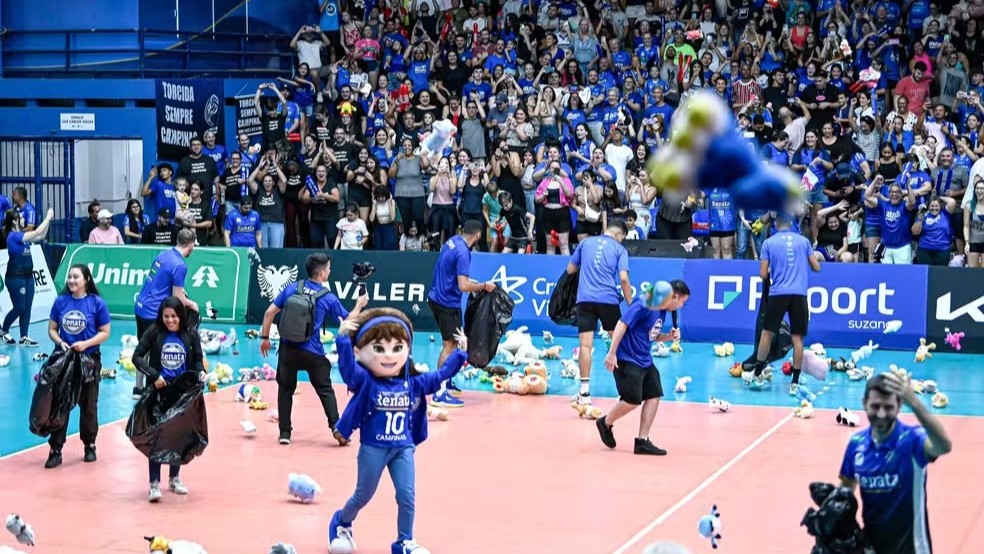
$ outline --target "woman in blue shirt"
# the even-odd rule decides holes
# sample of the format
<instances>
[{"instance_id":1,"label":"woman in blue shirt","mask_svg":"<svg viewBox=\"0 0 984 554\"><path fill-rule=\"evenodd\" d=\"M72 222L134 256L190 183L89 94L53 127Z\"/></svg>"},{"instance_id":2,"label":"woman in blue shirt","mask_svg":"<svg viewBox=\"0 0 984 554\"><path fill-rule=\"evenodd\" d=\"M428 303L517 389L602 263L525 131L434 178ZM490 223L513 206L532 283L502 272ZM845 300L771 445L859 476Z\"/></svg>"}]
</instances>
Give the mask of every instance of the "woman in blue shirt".
<instances>
[{"instance_id":1,"label":"woman in blue shirt","mask_svg":"<svg viewBox=\"0 0 984 554\"><path fill-rule=\"evenodd\" d=\"M707 193L707 206L709 211L711 244L713 249L713 258L718 259L733 259L735 242L736 226L736 207L728 190L716 186Z\"/></svg>"},{"instance_id":2,"label":"woman in blue shirt","mask_svg":"<svg viewBox=\"0 0 984 554\"><path fill-rule=\"evenodd\" d=\"M30 244L43 241L54 215L53 209L49 208L43 221L33 230L24 232L25 222L23 215L14 208L6 212L2 231L9 255L5 276L5 280L12 307L4 319L0 339L7 344L15 344L15 339L8 334L14 320L19 318L21 346L37 347L38 343L28 336L35 290L34 267Z\"/></svg>"},{"instance_id":3,"label":"woman in blue shirt","mask_svg":"<svg viewBox=\"0 0 984 554\"><path fill-rule=\"evenodd\" d=\"M99 427L97 413L101 359L100 345L108 339L110 334L110 315L105 301L100 297L89 268L83 264L75 264L68 270L65 287L52 306L47 333L57 348L51 357L72 350L89 355L95 363L93 379L82 384L79 397L80 417L80 437L84 445L84 463L96 462L95 442ZM62 464L62 448L66 440L67 420L60 429L52 430L49 440L50 452L44 467L50 469Z\"/></svg>"},{"instance_id":4,"label":"woman in blue shirt","mask_svg":"<svg viewBox=\"0 0 984 554\"><path fill-rule=\"evenodd\" d=\"M155 324L144 333L132 356L133 363L139 371L147 376L148 380L159 391L174 382L178 377L189 371L197 372L201 381L205 379L202 347L198 333L190 329L186 309L180 299L172 296L163 301ZM149 502L156 503L163 497L160 488L161 464L151 461L149 465L150 477ZM187 495L189 491L179 478L180 465L171 465L169 475L169 491L179 495Z\"/></svg>"},{"instance_id":5,"label":"woman in blue shirt","mask_svg":"<svg viewBox=\"0 0 984 554\"><path fill-rule=\"evenodd\" d=\"M916 256L916 262L920 264L944 266L948 266L950 261L950 253L953 242L953 236L950 217L960 209L955 199L948 197L938 197L934 196L926 203L926 209L920 209L917 217L911 228L912 235L919 235ZM914 195L910 188L910 195Z\"/></svg>"}]
</instances>

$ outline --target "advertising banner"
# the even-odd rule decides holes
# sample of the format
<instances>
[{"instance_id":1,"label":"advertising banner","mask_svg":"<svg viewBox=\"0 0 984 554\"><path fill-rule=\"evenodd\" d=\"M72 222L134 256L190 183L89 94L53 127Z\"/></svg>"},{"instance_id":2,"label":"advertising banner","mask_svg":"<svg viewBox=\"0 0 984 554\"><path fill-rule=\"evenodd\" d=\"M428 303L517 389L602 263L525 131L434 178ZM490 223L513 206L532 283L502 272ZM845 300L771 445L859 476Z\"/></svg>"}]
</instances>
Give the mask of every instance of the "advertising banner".
<instances>
[{"instance_id":1,"label":"advertising banner","mask_svg":"<svg viewBox=\"0 0 984 554\"><path fill-rule=\"evenodd\" d=\"M250 137L257 137L262 135L262 124L259 115L256 110L253 95L235 96L236 106L236 127L237 133L244 133Z\"/></svg>"},{"instance_id":2,"label":"advertising banner","mask_svg":"<svg viewBox=\"0 0 984 554\"><path fill-rule=\"evenodd\" d=\"M534 334L546 331L559 335L576 335L576 328L558 326L549 319L548 310L550 296L558 279L567 266L569 258L565 256L528 256L472 253L470 277L478 281L491 281L508 293L515 302L512 329L525 326ZM683 259L630 258L630 277L634 296L642 284L663 280L668 281L683 278L685 272ZM681 311L681 326L686 319L688 312L686 308Z\"/></svg>"},{"instance_id":3,"label":"advertising banner","mask_svg":"<svg viewBox=\"0 0 984 554\"><path fill-rule=\"evenodd\" d=\"M820 273L810 273L809 301L811 314L807 342L821 342L828 347L855 348L871 340L883 347L914 350L926 333L926 290L928 275L927 266L889 266L866 264L823 264ZM685 279L693 293L684 313L688 316L683 320L682 333L687 340L715 342L752 342L762 288L759 273L760 263L751 261L687 260L684 271ZM902 321L902 328L896 333L884 334L886 324L894 320Z\"/></svg>"},{"instance_id":4,"label":"advertising banner","mask_svg":"<svg viewBox=\"0 0 984 554\"><path fill-rule=\"evenodd\" d=\"M225 144L223 123L224 99L223 81L219 79L200 79L170 80L158 79L156 85L157 159L176 161L187 155L191 138L203 136L206 131L211 130L216 133L216 144Z\"/></svg>"},{"instance_id":5,"label":"advertising banner","mask_svg":"<svg viewBox=\"0 0 984 554\"><path fill-rule=\"evenodd\" d=\"M358 297L358 285L353 280L353 263L366 262L375 265L375 271L366 283L369 300L368 307L391 307L405 312L417 330L433 330L437 328L432 314L427 304L427 292L433 277L433 270L437 253L388 252L333 250L329 254L332 259L328 287L339 298L346 309L352 310ZM261 249L257 251L259 261L254 261L251 268L250 296L247 322L254 325L262 323L263 314L275 298L290 284L306 278L305 262L308 254L325 251L309 249ZM337 322L329 322L328 327L337 327Z\"/></svg>"},{"instance_id":6,"label":"advertising banner","mask_svg":"<svg viewBox=\"0 0 984 554\"><path fill-rule=\"evenodd\" d=\"M101 295L106 302L112 318L129 319L134 318L134 302L144 283L156 256L166 248L149 246L107 246L80 244L69 245L58 271L55 283L64 283L69 267L75 264L84 264L88 266ZM216 322L241 323L245 321L247 304L249 296L249 262L246 249L218 248L196 248L186 262L188 269L185 285L186 292L204 311L206 302L211 302L217 313Z\"/></svg>"},{"instance_id":7,"label":"advertising banner","mask_svg":"<svg viewBox=\"0 0 984 554\"><path fill-rule=\"evenodd\" d=\"M947 332L956 333L965 333L960 342L963 353L984 353L984 279L980 275L980 269L971 268L929 267L928 300L926 314L927 340L937 344L937 348L952 352L953 348L944 345Z\"/></svg>"},{"instance_id":8,"label":"advertising banner","mask_svg":"<svg viewBox=\"0 0 984 554\"><path fill-rule=\"evenodd\" d=\"M62 286L55 286L55 281L52 277L42 247L38 245L31 245L31 253L34 269L35 293L30 321L34 322L45 321L49 319L51 308ZM5 279L7 265L9 257L8 250L0 250L0 313L5 314L9 313L12 308L8 286ZM64 281L56 281L60 284Z\"/></svg>"}]
</instances>

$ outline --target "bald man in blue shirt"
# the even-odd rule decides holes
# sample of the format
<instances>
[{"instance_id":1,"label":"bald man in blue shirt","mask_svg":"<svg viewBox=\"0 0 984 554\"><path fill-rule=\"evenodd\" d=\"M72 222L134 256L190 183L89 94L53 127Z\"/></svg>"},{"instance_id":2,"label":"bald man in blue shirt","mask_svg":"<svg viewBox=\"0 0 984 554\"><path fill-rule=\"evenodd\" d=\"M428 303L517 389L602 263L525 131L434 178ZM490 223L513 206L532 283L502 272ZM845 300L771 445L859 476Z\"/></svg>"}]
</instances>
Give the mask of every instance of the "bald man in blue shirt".
<instances>
[{"instance_id":1,"label":"bald man in blue shirt","mask_svg":"<svg viewBox=\"0 0 984 554\"><path fill-rule=\"evenodd\" d=\"M885 373L873 377L866 385L863 402L870 427L854 434L847 447L840 470L840 478L845 487L860 488L863 529L867 545L877 554L933 554L928 521L926 481L928 464L951 451L952 444L941 423L915 395L910 378L893 373ZM919 425L910 425L898 420L898 414L903 405L910 407Z\"/></svg>"}]
</instances>

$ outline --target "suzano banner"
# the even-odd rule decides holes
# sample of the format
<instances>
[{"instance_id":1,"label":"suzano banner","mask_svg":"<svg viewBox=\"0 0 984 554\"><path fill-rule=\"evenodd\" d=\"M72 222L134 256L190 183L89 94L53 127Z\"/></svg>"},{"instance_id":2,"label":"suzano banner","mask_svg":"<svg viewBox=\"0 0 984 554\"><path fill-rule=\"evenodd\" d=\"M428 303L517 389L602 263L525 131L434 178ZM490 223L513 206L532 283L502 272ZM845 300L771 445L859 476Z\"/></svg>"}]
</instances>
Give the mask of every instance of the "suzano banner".
<instances>
[{"instance_id":1,"label":"suzano banner","mask_svg":"<svg viewBox=\"0 0 984 554\"><path fill-rule=\"evenodd\" d=\"M92 273L94 281L107 304L112 317L122 319L133 318L134 302L146 280L156 256L167 248L148 246L109 246L69 244L55 280L59 287L64 282L69 268L77 263L87 265ZM185 288L190 298L198 303L203 310L206 302L211 302L217 313L216 321L239 323L245 322L249 293L249 262L246 249L220 248L196 248L186 261L188 268Z\"/></svg>"},{"instance_id":2,"label":"suzano banner","mask_svg":"<svg viewBox=\"0 0 984 554\"><path fill-rule=\"evenodd\" d=\"M919 344L919 338L926 336L926 318L928 271L926 266L890 266L866 264L832 264L822 264L820 273L810 273L808 296L810 308L810 321L807 343L819 342L829 347L855 348L871 340L883 347L914 350ZM693 294L685 310L682 331L686 339L712 342L729 341L750 342L753 338L756 318L762 294L762 284L759 274L760 263L751 261L687 260L684 271L684 277ZM901 329L894 333L885 333L886 325L895 320L902 322Z\"/></svg>"}]
</instances>

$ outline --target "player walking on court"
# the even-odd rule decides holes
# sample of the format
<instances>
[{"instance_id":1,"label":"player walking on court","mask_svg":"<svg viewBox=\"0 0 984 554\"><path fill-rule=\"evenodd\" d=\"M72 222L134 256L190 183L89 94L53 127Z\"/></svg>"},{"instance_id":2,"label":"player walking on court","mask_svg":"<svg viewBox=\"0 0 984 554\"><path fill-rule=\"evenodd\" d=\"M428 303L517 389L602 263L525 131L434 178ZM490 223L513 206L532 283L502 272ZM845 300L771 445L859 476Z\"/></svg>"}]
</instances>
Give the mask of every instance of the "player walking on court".
<instances>
[{"instance_id":1,"label":"player walking on court","mask_svg":"<svg viewBox=\"0 0 984 554\"><path fill-rule=\"evenodd\" d=\"M809 315L807 266L815 272L820 272L820 263L814 255L810 240L798 233L791 230L791 220L785 216L776 220L777 233L767 239L762 245L760 272L761 280L770 282L762 333L759 342L754 370L743 372L743 379L760 387L772 378L771 372L765 372L766 359L771 348L773 337L779 330L784 317L788 314L791 338L794 352L792 368L792 383L789 390L790 396L797 393L803 358L804 338L808 331Z\"/></svg>"},{"instance_id":2,"label":"player walking on court","mask_svg":"<svg viewBox=\"0 0 984 554\"><path fill-rule=\"evenodd\" d=\"M628 253L621 243L627 235L627 225L621 220L616 219L609 222L603 235L590 237L581 242L570 259L567 269L569 276L579 271L575 313L579 340L579 350L578 359L580 378L579 390L572 399L572 406L581 414L591 414L590 379L593 338L600 320L603 330L612 335L621 315L617 287L620 286L627 304L631 304L632 296L628 268Z\"/></svg>"},{"instance_id":3,"label":"player walking on court","mask_svg":"<svg viewBox=\"0 0 984 554\"><path fill-rule=\"evenodd\" d=\"M603 443L609 448L616 448L613 426L615 422L641 405L640 422L633 453L647 455L666 455L667 451L654 445L649 437L663 392L660 374L654 363L650 352L652 343L670 340L680 340L679 330L675 328L668 334L662 333L662 328L668 314L681 308L689 298L690 290L682 280L675 280L669 283L662 281L655 283L652 288L633 302L619 321L612 336L612 342L605 360L605 367L613 373L619 398L608 414L597 420L596 424Z\"/></svg>"}]
</instances>

